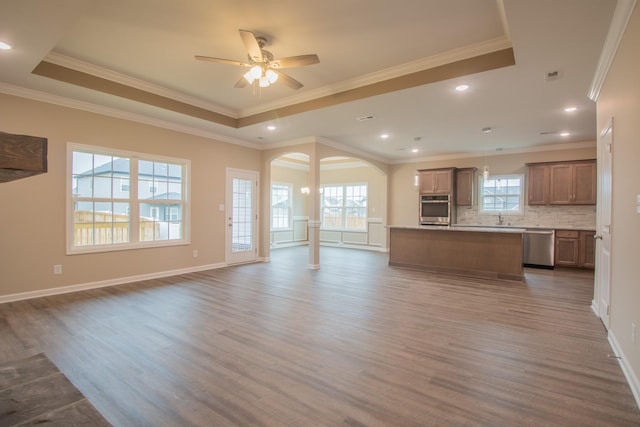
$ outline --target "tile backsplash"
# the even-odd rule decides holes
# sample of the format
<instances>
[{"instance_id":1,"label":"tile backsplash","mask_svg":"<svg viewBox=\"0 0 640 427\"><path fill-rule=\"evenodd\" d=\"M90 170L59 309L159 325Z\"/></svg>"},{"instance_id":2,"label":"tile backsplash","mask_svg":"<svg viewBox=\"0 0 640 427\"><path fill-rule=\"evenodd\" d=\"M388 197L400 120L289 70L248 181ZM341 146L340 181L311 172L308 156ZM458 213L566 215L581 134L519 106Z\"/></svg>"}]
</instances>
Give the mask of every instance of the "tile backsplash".
<instances>
[{"instance_id":1,"label":"tile backsplash","mask_svg":"<svg viewBox=\"0 0 640 427\"><path fill-rule=\"evenodd\" d=\"M596 222L596 206L591 205L587 206L580 206L525 206L524 215L503 215L504 220L502 225L508 226L525 227L536 227L560 229L578 229L595 230ZM469 208L465 207L457 207L457 224L466 225L472 225L493 226L498 225L498 214L479 214L477 206Z\"/></svg>"}]
</instances>

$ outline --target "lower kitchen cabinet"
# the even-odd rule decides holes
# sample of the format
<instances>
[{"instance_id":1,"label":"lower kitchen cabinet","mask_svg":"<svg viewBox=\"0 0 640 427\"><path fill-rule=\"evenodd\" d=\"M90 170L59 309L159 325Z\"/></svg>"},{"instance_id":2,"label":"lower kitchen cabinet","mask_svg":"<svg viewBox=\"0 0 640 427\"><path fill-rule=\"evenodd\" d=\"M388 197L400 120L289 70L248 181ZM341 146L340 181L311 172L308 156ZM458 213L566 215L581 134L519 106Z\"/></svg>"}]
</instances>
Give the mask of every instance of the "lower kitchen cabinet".
<instances>
[{"instance_id":1,"label":"lower kitchen cabinet","mask_svg":"<svg viewBox=\"0 0 640 427\"><path fill-rule=\"evenodd\" d=\"M593 236L596 232L592 231L582 230L556 230L555 243L555 265L557 266L587 268L594 268L595 260L595 246Z\"/></svg>"}]
</instances>

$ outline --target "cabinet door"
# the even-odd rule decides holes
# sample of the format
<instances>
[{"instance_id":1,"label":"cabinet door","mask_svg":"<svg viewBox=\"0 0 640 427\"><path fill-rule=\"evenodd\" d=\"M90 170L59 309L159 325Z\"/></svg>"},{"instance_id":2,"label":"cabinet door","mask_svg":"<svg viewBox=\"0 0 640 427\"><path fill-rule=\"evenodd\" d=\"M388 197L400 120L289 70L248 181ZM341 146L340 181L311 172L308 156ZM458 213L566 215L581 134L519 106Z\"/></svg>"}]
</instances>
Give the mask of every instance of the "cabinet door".
<instances>
[{"instance_id":1,"label":"cabinet door","mask_svg":"<svg viewBox=\"0 0 640 427\"><path fill-rule=\"evenodd\" d=\"M432 171L420 171L419 176L419 181L420 193L425 194L431 194L435 192L435 180L434 175L436 174Z\"/></svg>"},{"instance_id":2,"label":"cabinet door","mask_svg":"<svg viewBox=\"0 0 640 427\"><path fill-rule=\"evenodd\" d=\"M596 204L596 162L590 162L588 163L577 163L572 167L574 168L573 173L574 187L572 204Z\"/></svg>"},{"instance_id":3,"label":"cabinet door","mask_svg":"<svg viewBox=\"0 0 640 427\"><path fill-rule=\"evenodd\" d=\"M555 164L549 166L550 191L549 192L549 204L572 204L573 188L573 181L572 177L573 171L573 164Z\"/></svg>"},{"instance_id":4,"label":"cabinet door","mask_svg":"<svg viewBox=\"0 0 640 427\"><path fill-rule=\"evenodd\" d=\"M457 170L456 175L456 206L473 206L474 182L474 176L475 168L466 168Z\"/></svg>"},{"instance_id":5,"label":"cabinet door","mask_svg":"<svg viewBox=\"0 0 640 427\"><path fill-rule=\"evenodd\" d=\"M579 252L579 239L575 238L560 238L556 237L555 242L555 266L562 266L577 267L579 262L578 254Z\"/></svg>"},{"instance_id":6,"label":"cabinet door","mask_svg":"<svg viewBox=\"0 0 640 427\"><path fill-rule=\"evenodd\" d=\"M548 203L549 185L549 165L537 165L528 167L528 205L544 205Z\"/></svg>"},{"instance_id":7,"label":"cabinet door","mask_svg":"<svg viewBox=\"0 0 640 427\"><path fill-rule=\"evenodd\" d=\"M595 264L595 241L594 237L595 231L580 231L579 244L579 266L586 268L594 268Z\"/></svg>"},{"instance_id":8,"label":"cabinet door","mask_svg":"<svg viewBox=\"0 0 640 427\"><path fill-rule=\"evenodd\" d=\"M441 194L448 194L452 193L453 185L453 170L441 170L434 172L435 188L435 192Z\"/></svg>"}]
</instances>

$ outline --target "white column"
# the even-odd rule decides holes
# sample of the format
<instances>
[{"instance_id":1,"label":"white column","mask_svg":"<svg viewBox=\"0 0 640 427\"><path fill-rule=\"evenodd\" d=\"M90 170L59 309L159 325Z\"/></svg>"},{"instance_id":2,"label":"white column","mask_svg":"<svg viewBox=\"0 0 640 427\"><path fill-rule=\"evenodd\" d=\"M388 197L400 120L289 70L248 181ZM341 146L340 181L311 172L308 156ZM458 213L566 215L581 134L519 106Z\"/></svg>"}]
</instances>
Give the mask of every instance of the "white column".
<instances>
[{"instance_id":1,"label":"white column","mask_svg":"<svg viewBox=\"0 0 640 427\"><path fill-rule=\"evenodd\" d=\"M309 162L309 186L310 190L309 199L309 216L308 227L309 249L309 263L308 267L311 269L320 269L319 251L320 211L320 164L317 152L316 142L314 143Z\"/></svg>"}]
</instances>

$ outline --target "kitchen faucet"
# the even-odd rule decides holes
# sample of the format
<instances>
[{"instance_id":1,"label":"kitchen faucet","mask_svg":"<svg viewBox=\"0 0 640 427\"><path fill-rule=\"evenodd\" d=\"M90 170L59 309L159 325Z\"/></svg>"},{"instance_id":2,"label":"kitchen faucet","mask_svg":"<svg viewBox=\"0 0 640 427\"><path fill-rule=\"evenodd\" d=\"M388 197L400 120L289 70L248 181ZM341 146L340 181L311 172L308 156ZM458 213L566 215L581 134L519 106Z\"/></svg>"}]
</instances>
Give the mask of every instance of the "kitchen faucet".
<instances>
[{"instance_id":1,"label":"kitchen faucet","mask_svg":"<svg viewBox=\"0 0 640 427\"><path fill-rule=\"evenodd\" d=\"M498 217L498 225L503 225L504 219L504 218L501 214L501 212L499 212Z\"/></svg>"}]
</instances>

